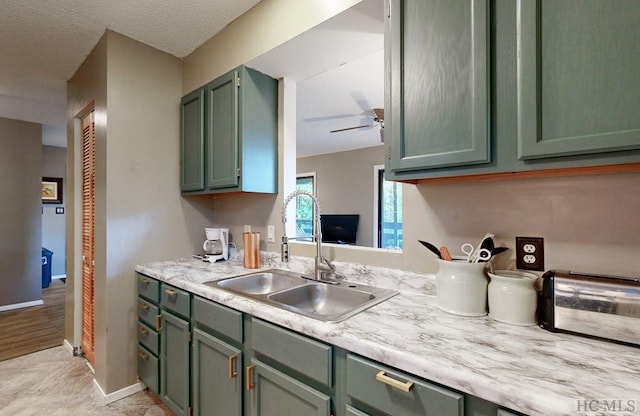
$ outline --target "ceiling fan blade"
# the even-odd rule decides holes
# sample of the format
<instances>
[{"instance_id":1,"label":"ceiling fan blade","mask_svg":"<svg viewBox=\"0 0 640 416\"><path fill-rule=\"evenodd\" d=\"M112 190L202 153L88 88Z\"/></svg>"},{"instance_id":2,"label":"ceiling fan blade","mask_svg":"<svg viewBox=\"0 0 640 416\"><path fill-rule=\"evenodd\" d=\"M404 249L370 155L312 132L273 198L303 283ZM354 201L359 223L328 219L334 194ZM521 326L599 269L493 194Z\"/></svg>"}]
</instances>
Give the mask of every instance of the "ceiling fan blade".
<instances>
[{"instance_id":1,"label":"ceiling fan blade","mask_svg":"<svg viewBox=\"0 0 640 416\"><path fill-rule=\"evenodd\" d=\"M356 113L358 114L353 113L355 114L343 114L324 116L313 117L303 118L302 121L307 122L313 122L324 121L340 119L354 117L358 116L362 116L362 113Z\"/></svg>"},{"instance_id":2,"label":"ceiling fan blade","mask_svg":"<svg viewBox=\"0 0 640 416\"><path fill-rule=\"evenodd\" d=\"M371 106L366 98L362 92L363 91L352 91L350 94L351 96L358 105L363 111L364 112L370 112L371 108Z\"/></svg>"},{"instance_id":3,"label":"ceiling fan blade","mask_svg":"<svg viewBox=\"0 0 640 416\"><path fill-rule=\"evenodd\" d=\"M333 133L351 130L365 128L369 128L373 126L369 125L359 125L361 126L357 126L339 129L329 131L331 132L329 133Z\"/></svg>"}]
</instances>

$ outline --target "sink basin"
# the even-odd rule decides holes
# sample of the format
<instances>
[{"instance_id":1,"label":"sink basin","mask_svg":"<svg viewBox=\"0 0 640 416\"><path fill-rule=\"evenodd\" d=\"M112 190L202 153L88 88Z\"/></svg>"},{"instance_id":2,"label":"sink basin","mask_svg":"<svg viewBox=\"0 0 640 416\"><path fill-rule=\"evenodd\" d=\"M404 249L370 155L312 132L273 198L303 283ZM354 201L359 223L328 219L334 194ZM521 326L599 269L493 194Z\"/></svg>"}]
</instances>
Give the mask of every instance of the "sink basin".
<instances>
[{"instance_id":1,"label":"sink basin","mask_svg":"<svg viewBox=\"0 0 640 416\"><path fill-rule=\"evenodd\" d=\"M304 278L299 274L287 271L273 269L245 275L204 283L225 290L312 318L327 322L338 322L348 318L368 308L386 300L399 293L396 291L341 281L333 281L329 283Z\"/></svg>"},{"instance_id":2,"label":"sink basin","mask_svg":"<svg viewBox=\"0 0 640 416\"><path fill-rule=\"evenodd\" d=\"M236 277L223 280L216 282L217 286L235 292L246 294L267 294L307 284L304 280L299 277L288 275L281 272L266 271L249 275Z\"/></svg>"},{"instance_id":3,"label":"sink basin","mask_svg":"<svg viewBox=\"0 0 640 416\"><path fill-rule=\"evenodd\" d=\"M320 283L313 283L270 295L269 300L289 306L293 310L299 309L306 312L324 316L339 315L346 313L374 299L375 295L363 291L333 286Z\"/></svg>"}]
</instances>

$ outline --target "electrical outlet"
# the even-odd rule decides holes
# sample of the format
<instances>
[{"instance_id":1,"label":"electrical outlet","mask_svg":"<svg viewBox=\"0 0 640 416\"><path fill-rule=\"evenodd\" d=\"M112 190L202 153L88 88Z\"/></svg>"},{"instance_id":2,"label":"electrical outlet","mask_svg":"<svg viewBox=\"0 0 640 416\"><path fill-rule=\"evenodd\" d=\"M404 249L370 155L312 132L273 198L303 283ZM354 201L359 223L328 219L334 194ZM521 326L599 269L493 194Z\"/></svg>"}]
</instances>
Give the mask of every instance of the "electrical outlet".
<instances>
[{"instance_id":1,"label":"electrical outlet","mask_svg":"<svg viewBox=\"0 0 640 416\"><path fill-rule=\"evenodd\" d=\"M249 225L245 224L244 227L244 232L251 232L251 225Z\"/></svg>"},{"instance_id":2,"label":"electrical outlet","mask_svg":"<svg viewBox=\"0 0 640 416\"><path fill-rule=\"evenodd\" d=\"M268 225L267 228L267 242L274 243L275 241L275 226L273 225Z\"/></svg>"},{"instance_id":3,"label":"electrical outlet","mask_svg":"<svg viewBox=\"0 0 640 416\"><path fill-rule=\"evenodd\" d=\"M519 269L539 271L544 271L544 240L540 237L516 237L515 252L516 250L516 268Z\"/></svg>"}]
</instances>

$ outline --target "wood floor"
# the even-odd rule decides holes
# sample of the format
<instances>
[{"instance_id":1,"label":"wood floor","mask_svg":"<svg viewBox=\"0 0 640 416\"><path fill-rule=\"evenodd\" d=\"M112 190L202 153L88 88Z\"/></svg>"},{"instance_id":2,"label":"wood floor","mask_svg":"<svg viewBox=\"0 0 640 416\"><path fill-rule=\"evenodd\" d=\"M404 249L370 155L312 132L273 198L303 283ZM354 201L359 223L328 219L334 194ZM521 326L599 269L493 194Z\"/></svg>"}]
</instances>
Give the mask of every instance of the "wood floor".
<instances>
[{"instance_id":1,"label":"wood floor","mask_svg":"<svg viewBox=\"0 0 640 416\"><path fill-rule=\"evenodd\" d=\"M64 311L65 283L59 280L53 280L48 288L43 289L43 305L15 310L0 312L0 361L9 359L63 344L64 334Z\"/></svg>"}]
</instances>

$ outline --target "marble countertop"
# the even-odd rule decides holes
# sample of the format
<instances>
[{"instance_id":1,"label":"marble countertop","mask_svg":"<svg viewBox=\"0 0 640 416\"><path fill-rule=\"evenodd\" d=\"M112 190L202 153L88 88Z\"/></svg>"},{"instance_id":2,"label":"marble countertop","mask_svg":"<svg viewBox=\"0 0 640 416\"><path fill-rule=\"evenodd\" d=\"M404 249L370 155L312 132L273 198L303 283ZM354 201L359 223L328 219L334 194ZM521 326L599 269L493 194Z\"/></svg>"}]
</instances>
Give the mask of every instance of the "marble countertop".
<instances>
[{"instance_id":1,"label":"marble countertop","mask_svg":"<svg viewBox=\"0 0 640 416\"><path fill-rule=\"evenodd\" d=\"M370 358L374 360L529 415L640 415L640 349L566 334L555 334L533 326L518 326L497 322L488 317L470 318L448 314L436 307L435 276L403 272L395 270L337 263L338 271L346 275L348 280L398 290L400 294L340 323L325 323L212 287L201 283L256 271L243 268L241 260L233 260L212 264L196 259L183 259L139 265L137 271L227 306ZM263 253L262 269L275 268L306 272L310 266L309 259L294 259L288 264L279 263L275 253ZM604 402L614 400L632 404L631 412L602 411Z\"/></svg>"}]
</instances>

